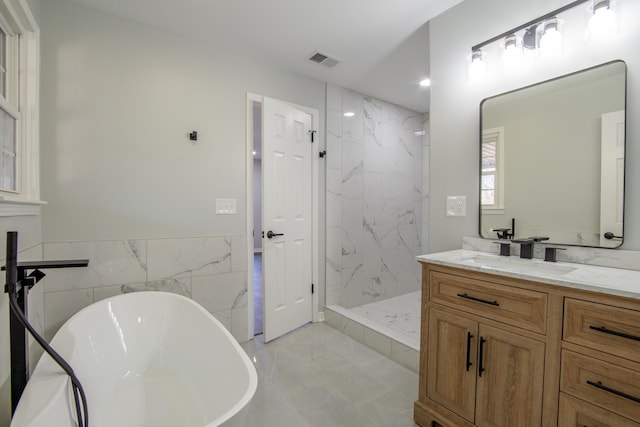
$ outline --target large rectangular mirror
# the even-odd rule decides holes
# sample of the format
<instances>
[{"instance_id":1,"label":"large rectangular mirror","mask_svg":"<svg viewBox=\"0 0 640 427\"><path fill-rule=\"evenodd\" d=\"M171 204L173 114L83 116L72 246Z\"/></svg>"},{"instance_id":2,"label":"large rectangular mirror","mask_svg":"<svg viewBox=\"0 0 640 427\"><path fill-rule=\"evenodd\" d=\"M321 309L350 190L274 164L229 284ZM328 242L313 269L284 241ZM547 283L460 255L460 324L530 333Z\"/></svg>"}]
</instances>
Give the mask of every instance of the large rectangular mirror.
<instances>
[{"instance_id":1,"label":"large rectangular mirror","mask_svg":"<svg viewBox=\"0 0 640 427\"><path fill-rule=\"evenodd\" d=\"M626 63L615 61L486 99L480 104L480 235L486 238L512 238L515 230L515 238L538 236L550 237L548 243L611 248L622 245L623 231L626 81Z\"/></svg>"}]
</instances>

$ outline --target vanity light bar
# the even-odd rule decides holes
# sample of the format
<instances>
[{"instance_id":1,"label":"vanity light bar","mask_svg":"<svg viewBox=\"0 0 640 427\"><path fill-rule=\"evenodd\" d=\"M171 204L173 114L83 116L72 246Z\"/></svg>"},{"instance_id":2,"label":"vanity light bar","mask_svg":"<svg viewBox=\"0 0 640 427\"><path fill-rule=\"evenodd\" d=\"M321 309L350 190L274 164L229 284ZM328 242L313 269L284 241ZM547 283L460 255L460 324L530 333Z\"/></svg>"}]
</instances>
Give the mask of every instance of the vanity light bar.
<instances>
[{"instance_id":1,"label":"vanity light bar","mask_svg":"<svg viewBox=\"0 0 640 427\"><path fill-rule=\"evenodd\" d=\"M574 7L592 0L577 0L530 21L496 36L476 45L471 48L472 52L479 50L483 47L496 41L503 40L505 37L510 36L519 31L541 23L557 15Z\"/></svg>"}]
</instances>

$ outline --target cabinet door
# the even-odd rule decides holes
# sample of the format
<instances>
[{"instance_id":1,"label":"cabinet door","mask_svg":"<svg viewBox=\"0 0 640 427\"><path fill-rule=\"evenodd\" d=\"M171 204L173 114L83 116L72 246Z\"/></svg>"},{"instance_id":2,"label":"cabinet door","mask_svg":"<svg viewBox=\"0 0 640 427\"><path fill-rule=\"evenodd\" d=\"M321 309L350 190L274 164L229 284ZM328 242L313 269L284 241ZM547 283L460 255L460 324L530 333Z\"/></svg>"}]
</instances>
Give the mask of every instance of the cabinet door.
<instances>
[{"instance_id":1,"label":"cabinet door","mask_svg":"<svg viewBox=\"0 0 640 427\"><path fill-rule=\"evenodd\" d=\"M477 322L458 316L432 309L429 316L428 357L427 396L473 423L475 408L476 367L476 353L478 330Z\"/></svg>"},{"instance_id":2,"label":"cabinet door","mask_svg":"<svg viewBox=\"0 0 640 427\"><path fill-rule=\"evenodd\" d=\"M481 324L479 328L479 354L478 359L479 369L483 372L478 372L476 410L476 425L483 427L504 427L541 426L544 360L545 344L541 342Z\"/></svg>"}]
</instances>

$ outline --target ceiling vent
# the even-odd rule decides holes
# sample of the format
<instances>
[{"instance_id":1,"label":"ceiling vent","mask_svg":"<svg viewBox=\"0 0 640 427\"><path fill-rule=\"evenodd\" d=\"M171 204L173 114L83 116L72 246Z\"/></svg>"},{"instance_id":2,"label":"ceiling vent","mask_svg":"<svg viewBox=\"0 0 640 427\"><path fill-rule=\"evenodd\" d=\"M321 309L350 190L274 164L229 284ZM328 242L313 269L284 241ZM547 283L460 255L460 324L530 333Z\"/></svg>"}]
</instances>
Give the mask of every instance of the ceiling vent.
<instances>
[{"instance_id":1,"label":"ceiling vent","mask_svg":"<svg viewBox=\"0 0 640 427\"><path fill-rule=\"evenodd\" d=\"M315 51L308 59L308 60L314 63L322 65L329 68L333 67L342 61L331 57L327 54L323 53L319 51Z\"/></svg>"}]
</instances>

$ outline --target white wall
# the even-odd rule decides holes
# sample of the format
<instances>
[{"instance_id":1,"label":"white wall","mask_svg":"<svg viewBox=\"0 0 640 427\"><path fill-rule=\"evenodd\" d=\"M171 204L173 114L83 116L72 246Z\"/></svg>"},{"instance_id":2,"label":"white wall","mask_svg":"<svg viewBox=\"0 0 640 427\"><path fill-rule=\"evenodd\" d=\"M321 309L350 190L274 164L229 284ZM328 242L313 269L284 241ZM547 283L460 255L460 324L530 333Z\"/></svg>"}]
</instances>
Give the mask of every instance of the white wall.
<instances>
[{"instance_id":1,"label":"white wall","mask_svg":"<svg viewBox=\"0 0 640 427\"><path fill-rule=\"evenodd\" d=\"M50 203L43 211L44 241L119 239L245 234L246 156L246 91L312 107L324 112L324 86L322 82L291 73L185 38L139 25L86 7L60 0L53 0L42 3L42 195ZM238 205L238 215L215 216L215 198L236 198ZM193 145L186 137L191 130L198 130L199 141Z\"/></svg>"},{"instance_id":2,"label":"white wall","mask_svg":"<svg viewBox=\"0 0 640 427\"><path fill-rule=\"evenodd\" d=\"M640 250L640 127L640 123L631 119L640 115L640 101L638 83L640 75L640 56L636 53L640 38L640 29L635 21L640 14L640 2L632 0L619 0L622 30L617 44L612 46L592 46L584 42L584 14L581 9L577 11L580 18L575 27L568 26L569 33L565 34L565 54L555 63L538 62L518 77L501 77L481 83L467 83L466 78L466 59L472 46L566 4L566 0L533 0L525 3L508 0L466 0L435 18L430 23L431 78L432 82L430 118L431 136L430 187L430 251L435 252L461 247L462 235L478 235L478 193L479 103L486 97L616 59L623 59L628 64L627 135L627 159L625 227L625 249ZM467 217L446 217L446 195L467 195Z\"/></svg>"},{"instance_id":3,"label":"white wall","mask_svg":"<svg viewBox=\"0 0 640 427\"><path fill-rule=\"evenodd\" d=\"M38 23L39 25L41 21L41 0L27 0L27 3L34 17Z\"/></svg>"}]
</instances>

